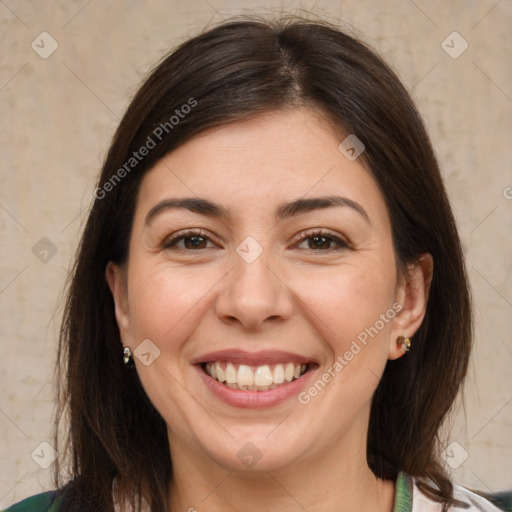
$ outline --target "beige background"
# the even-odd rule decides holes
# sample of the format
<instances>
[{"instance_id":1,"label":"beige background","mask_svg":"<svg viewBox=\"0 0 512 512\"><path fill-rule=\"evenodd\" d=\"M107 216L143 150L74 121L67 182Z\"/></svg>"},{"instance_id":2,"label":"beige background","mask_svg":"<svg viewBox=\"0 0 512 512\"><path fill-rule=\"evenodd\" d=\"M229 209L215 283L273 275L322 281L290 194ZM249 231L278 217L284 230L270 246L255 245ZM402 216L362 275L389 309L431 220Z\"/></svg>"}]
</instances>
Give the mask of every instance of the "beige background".
<instances>
[{"instance_id":1,"label":"beige background","mask_svg":"<svg viewBox=\"0 0 512 512\"><path fill-rule=\"evenodd\" d=\"M241 12L277 13L284 5L287 13L303 7L336 23L349 24L393 65L418 103L433 138L440 159L464 243L475 300L476 320L476 344L466 395L466 418L459 411L448 443L453 443L448 458L456 481L490 492L512 487L512 388L511 384L512 348L510 333L512 326L512 187L511 143L512 121L512 1L317 1L248 1L243 4L224 0L158 1L73 1L47 2L0 0L0 87L1 151L0 226L1 389L0 404L0 509L34 492L52 488L51 468L43 469L34 460L48 461L51 439L53 367L63 285L91 199L97 175L111 136L129 100L152 65L173 46L202 29L207 24ZM441 43L456 30L470 46L456 60L442 49ZM45 264L33 253L33 246L44 236L50 239L57 251ZM48 36L38 36L45 30L58 42L58 49L45 60L30 47L33 40L43 54L51 48ZM462 50L463 41L451 36L447 41L452 53Z\"/></svg>"}]
</instances>

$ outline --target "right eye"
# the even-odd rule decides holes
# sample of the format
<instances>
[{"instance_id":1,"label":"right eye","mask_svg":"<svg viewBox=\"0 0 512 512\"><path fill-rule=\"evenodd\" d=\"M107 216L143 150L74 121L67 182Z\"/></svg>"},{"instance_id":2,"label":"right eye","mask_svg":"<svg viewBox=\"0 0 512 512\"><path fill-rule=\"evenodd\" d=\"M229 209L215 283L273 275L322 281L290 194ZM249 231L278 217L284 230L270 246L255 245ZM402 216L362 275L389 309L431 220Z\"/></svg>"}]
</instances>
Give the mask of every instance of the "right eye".
<instances>
[{"instance_id":1,"label":"right eye","mask_svg":"<svg viewBox=\"0 0 512 512\"><path fill-rule=\"evenodd\" d=\"M187 230L187 231L179 233L164 241L163 246L164 249L171 249L175 247L180 250L199 250L209 248L204 246L207 241L211 241L204 231L198 230ZM182 241L184 242L183 246L178 246L178 243Z\"/></svg>"}]
</instances>

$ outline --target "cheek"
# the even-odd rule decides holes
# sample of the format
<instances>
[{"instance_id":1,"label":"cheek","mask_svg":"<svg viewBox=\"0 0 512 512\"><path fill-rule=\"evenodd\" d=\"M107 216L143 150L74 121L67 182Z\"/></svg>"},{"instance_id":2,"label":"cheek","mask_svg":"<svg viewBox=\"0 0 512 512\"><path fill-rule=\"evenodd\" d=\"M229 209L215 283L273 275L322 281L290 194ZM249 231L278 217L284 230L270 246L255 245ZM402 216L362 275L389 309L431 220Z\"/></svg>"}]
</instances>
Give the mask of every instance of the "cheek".
<instances>
[{"instance_id":1,"label":"cheek","mask_svg":"<svg viewBox=\"0 0 512 512\"><path fill-rule=\"evenodd\" d=\"M132 277L129 287L129 305L131 329L133 335L139 339L149 338L161 348L171 349L178 348L180 340L186 340L200 323L215 285L219 280L218 273L204 269L156 267L134 265Z\"/></svg>"},{"instance_id":2,"label":"cheek","mask_svg":"<svg viewBox=\"0 0 512 512\"><path fill-rule=\"evenodd\" d=\"M307 277L297 275L294 281L294 290L305 305L304 314L309 316L311 321L324 335L324 339L329 340L333 350L337 352L347 350L346 346L361 333L377 323L378 330L385 332L389 324L385 321L385 327L381 325L380 316L391 309L394 299L395 280L393 272L383 272L376 267L347 265L335 268L326 268Z\"/></svg>"},{"instance_id":3,"label":"cheek","mask_svg":"<svg viewBox=\"0 0 512 512\"><path fill-rule=\"evenodd\" d=\"M297 282L297 289L301 288L301 299L305 305L304 314L309 314L309 321L314 327L314 336L321 339L324 352L331 354L318 379L327 379L328 383L316 407L322 406L334 410L344 407L347 417L354 417L363 406L369 406L373 394L383 372L388 359L389 333L394 312L393 308L395 283L393 272L383 272L381 267L364 265L346 265L317 274L314 279L303 279ZM324 389L322 383L315 382L306 392L311 397L316 396L318 389Z\"/></svg>"}]
</instances>

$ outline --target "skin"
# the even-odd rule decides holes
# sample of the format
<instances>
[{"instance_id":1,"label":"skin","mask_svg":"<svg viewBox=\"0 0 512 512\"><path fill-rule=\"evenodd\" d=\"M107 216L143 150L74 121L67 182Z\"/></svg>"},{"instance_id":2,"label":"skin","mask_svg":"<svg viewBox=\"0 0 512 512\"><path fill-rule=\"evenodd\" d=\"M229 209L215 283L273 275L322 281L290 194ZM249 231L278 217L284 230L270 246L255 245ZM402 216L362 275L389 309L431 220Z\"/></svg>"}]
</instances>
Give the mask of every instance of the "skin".
<instances>
[{"instance_id":1,"label":"skin","mask_svg":"<svg viewBox=\"0 0 512 512\"><path fill-rule=\"evenodd\" d=\"M134 350L146 338L159 348L160 354L148 367L135 357L136 369L149 398L167 422L174 474L169 488L172 510L245 511L392 511L394 496L394 482L378 480L366 463L366 443L371 399L388 359L400 358L406 351L396 342L398 335L413 336L424 318L433 261L427 253L403 274L398 272L391 237L391 225L384 198L360 158L350 162L337 147L346 136L331 127L318 113L303 107L267 113L201 133L158 162L144 177L138 194L128 260L122 267L109 262L105 275L115 301L116 318L124 345ZM232 407L213 397L190 364L193 358L214 350L234 348L289 351L316 359L320 365L311 383L321 376L361 333L397 302L404 307L306 406L294 397L272 408L250 410ZM369 220L349 206L318 209L277 222L273 213L283 202L336 194L356 201L366 212ZM163 199L193 196L209 199L229 210L230 218L218 219L181 209L166 209L147 226L144 221L148 212ZM257 240L264 252L253 262L248 264L235 250L248 235ZM201 228L207 237L195 249L190 239L181 239L175 246L164 247L174 234L189 228ZM255 445L262 458L250 469L241 463L236 453L249 441ZM349 243L340 247L329 238L317 249L308 231L320 229Z\"/></svg>"}]
</instances>

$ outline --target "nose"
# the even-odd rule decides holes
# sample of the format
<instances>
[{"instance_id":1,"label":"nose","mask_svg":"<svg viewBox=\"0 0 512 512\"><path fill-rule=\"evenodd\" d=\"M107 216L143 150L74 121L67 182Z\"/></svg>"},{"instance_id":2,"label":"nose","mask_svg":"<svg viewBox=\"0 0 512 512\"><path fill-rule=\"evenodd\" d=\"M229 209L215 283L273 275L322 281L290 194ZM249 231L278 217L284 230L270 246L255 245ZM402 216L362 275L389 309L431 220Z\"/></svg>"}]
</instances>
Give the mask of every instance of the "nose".
<instances>
[{"instance_id":1,"label":"nose","mask_svg":"<svg viewBox=\"0 0 512 512\"><path fill-rule=\"evenodd\" d=\"M267 322L283 321L291 317L293 309L292 291L289 287L284 274L277 263L267 256L270 250L266 250L254 261L248 262L236 253L232 256L233 265L231 270L221 282L223 287L219 293L216 304L216 314L224 322L232 324L239 323L247 330L261 330Z\"/></svg>"}]
</instances>

